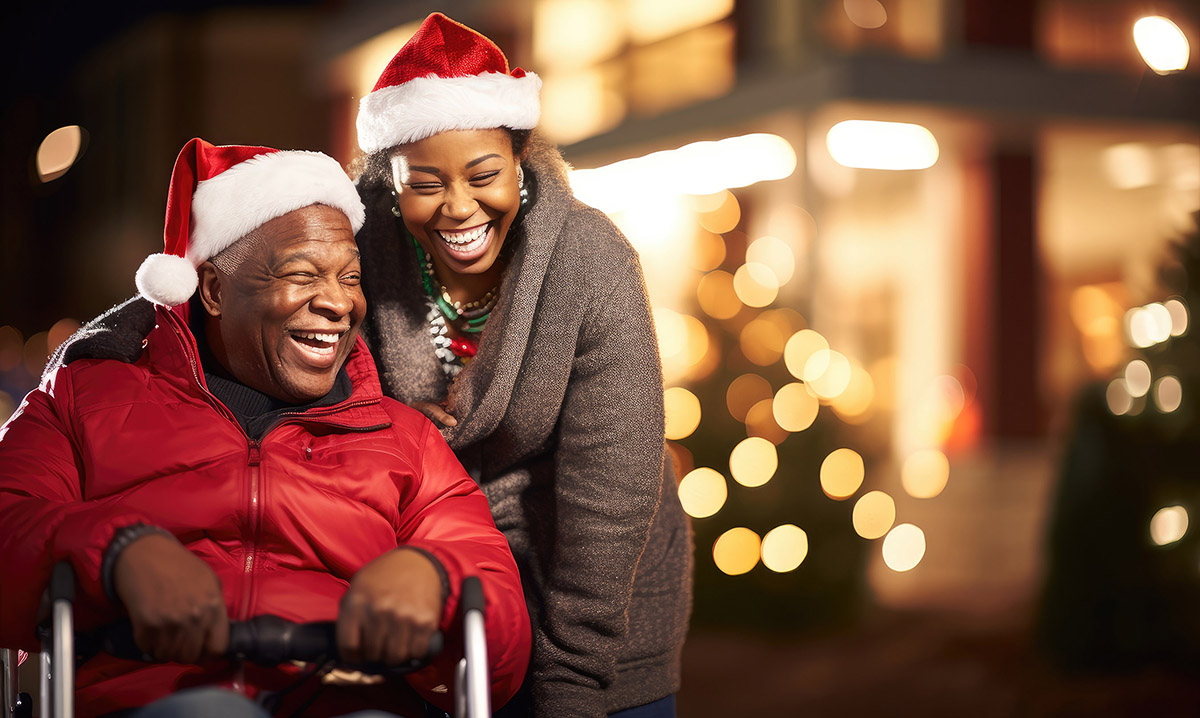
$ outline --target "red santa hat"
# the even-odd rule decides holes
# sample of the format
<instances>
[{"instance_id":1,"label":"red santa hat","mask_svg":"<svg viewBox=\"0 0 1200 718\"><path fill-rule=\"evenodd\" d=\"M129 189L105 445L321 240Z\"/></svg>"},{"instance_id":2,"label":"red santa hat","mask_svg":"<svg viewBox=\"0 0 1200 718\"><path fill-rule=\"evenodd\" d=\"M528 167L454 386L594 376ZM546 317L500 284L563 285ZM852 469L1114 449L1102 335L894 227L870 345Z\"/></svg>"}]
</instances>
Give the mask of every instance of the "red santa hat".
<instances>
[{"instance_id":1,"label":"red santa hat","mask_svg":"<svg viewBox=\"0 0 1200 718\"><path fill-rule=\"evenodd\" d=\"M164 253L149 256L135 274L139 294L157 304L171 307L187 301L199 285L196 267L270 220L319 202L344 212L355 234L363 226L365 211L353 184L337 161L319 152L279 150L252 146L215 146L199 138L190 140L178 155L171 178L166 211Z\"/></svg>"},{"instance_id":2,"label":"red santa hat","mask_svg":"<svg viewBox=\"0 0 1200 718\"><path fill-rule=\"evenodd\" d=\"M540 78L519 68L510 69L504 54L493 42L481 34L438 13L433 13L423 22L414 35L399 51L384 70L372 92L361 99L357 122L359 145L364 152L371 153L397 145L416 141L447 130L499 128L532 129L537 125L540 109L539 104Z\"/></svg>"}]
</instances>

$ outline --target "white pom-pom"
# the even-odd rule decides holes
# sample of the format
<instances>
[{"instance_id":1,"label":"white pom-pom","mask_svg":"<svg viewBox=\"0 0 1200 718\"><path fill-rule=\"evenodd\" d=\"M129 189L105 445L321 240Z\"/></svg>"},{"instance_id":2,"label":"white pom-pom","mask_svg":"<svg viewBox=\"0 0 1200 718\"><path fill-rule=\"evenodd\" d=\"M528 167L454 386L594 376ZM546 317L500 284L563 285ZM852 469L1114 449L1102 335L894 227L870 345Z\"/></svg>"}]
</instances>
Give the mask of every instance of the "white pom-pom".
<instances>
[{"instance_id":1,"label":"white pom-pom","mask_svg":"<svg viewBox=\"0 0 1200 718\"><path fill-rule=\"evenodd\" d=\"M179 305L187 301L195 291L198 285L198 276L190 261L182 257L159 253L146 258L136 273L135 282L140 295L154 303L168 307Z\"/></svg>"}]
</instances>

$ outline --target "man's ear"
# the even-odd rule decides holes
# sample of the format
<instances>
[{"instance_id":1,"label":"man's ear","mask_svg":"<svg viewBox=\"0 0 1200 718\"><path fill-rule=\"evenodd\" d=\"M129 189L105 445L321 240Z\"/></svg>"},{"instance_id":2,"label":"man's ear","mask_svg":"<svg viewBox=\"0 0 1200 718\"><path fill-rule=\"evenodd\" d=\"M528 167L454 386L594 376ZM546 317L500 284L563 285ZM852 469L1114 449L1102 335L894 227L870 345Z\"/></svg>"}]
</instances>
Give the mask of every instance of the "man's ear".
<instances>
[{"instance_id":1,"label":"man's ear","mask_svg":"<svg viewBox=\"0 0 1200 718\"><path fill-rule=\"evenodd\" d=\"M197 267L199 282L198 288L201 301L206 311L211 317L221 317L221 297L222 275L212 262L206 260Z\"/></svg>"}]
</instances>

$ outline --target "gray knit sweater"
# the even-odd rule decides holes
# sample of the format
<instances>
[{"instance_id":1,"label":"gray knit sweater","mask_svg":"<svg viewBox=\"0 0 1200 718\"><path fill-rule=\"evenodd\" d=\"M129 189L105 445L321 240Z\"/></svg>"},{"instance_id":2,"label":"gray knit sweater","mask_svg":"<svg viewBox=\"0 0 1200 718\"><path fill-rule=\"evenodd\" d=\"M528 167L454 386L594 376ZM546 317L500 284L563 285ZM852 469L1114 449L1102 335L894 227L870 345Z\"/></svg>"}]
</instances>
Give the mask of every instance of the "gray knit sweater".
<instances>
[{"instance_id":1,"label":"gray knit sweater","mask_svg":"<svg viewBox=\"0 0 1200 718\"><path fill-rule=\"evenodd\" d=\"M362 184L368 220L358 236L370 309L365 327L387 393L404 402L445 400L459 423L442 433L487 495L498 527L505 533L523 573L535 629L530 679L536 716L598 716L665 697L679 689L681 650L691 606L692 531L677 497L675 475L664 453L663 389L657 348L638 255L605 215L575 200L565 181L565 167L556 151L534 145L524 165L536 180L536 198L526 216L502 283L501 295L481 337L478 355L451 384L442 372L429 340L425 303L413 248L403 240L389 191Z\"/></svg>"}]
</instances>

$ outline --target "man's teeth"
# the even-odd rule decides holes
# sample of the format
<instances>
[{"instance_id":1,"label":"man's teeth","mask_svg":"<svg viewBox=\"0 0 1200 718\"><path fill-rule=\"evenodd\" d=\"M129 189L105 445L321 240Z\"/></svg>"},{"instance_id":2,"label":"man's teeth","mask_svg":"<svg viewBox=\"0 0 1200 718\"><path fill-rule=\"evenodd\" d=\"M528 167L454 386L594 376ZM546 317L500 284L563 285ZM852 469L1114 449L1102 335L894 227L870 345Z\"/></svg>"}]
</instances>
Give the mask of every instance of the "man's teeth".
<instances>
[{"instance_id":1,"label":"man's teeth","mask_svg":"<svg viewBox=\"0 0 1200 718\"><path fill-rule=\"evenodd\" d=\"M448 243L458 245L464 245L481 239L488 230L488 225L484 224L474 229L460 232L456 232L443 230L438 230L439 236Z\"/></svg>"},{"instance_id":2,"label":"man's teeth","mask_svg":"<svg viewBox=\"0 0 1200 718\"><path fill-rule=\"evenodd\" d=\"M297 337L327 343L336 343L340 337L340 333L296 332L292 334Z\"/></svg>"}]
</instances>

